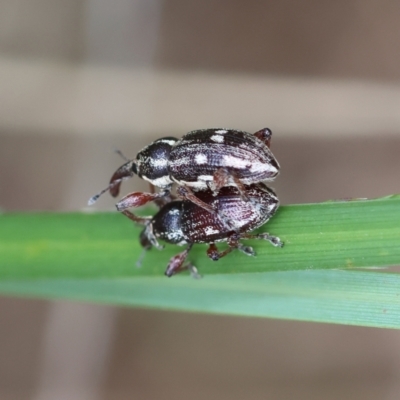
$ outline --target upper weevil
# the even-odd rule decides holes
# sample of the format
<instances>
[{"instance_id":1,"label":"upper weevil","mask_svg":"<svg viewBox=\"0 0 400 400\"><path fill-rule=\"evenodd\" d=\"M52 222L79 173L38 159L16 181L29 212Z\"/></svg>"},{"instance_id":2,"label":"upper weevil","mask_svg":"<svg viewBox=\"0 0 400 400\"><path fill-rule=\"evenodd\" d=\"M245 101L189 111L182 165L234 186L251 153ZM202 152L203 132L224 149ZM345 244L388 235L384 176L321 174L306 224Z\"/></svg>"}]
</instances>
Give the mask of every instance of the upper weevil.
<instances>
[{"instance_id":1,"label":"upper weevil","mask_svg":"<svg viewBox=\"0 0 400 400\"><path fill-rule=\"evenodd\" d=\"M118 210L123 211L129 208L140 206L154 200L160 201L169 197L173 183L178 183L178 194L180 198L189 200L210 212L215 213L214 209L199 198L195 193L201 190L210 189L216 196L222 187L231 186L236 187L244 201L249 201L244 186L275 179L279 172L280 167L270 148L272 132L267 128L262 129L253 134L239 130L218 128L196 130L189 132L180 139L169 137L158 139L140 151L134 160L129 160L115 171L108 187L89 200L89 205L93 204L107 189L115 198L119 193L121 182L125 179L132 177L136 174L161 190L157 193L133 193L129 194L116 204Z\"/></svg>"}]
</instances>

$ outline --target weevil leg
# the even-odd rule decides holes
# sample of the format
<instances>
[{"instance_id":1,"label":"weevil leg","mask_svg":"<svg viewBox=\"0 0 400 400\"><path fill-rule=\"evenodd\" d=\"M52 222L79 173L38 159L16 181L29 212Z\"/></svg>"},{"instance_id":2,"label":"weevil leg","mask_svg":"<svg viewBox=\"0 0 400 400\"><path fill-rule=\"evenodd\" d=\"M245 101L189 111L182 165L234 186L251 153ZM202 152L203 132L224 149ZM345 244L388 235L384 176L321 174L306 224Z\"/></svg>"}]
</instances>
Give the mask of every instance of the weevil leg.
<instances>
[{"instance_id":1,"label":"weevil leg","mask_svg":"<svg viewBox=\"0 0 400 400\"><path fill-rule=\"evenodd\" d=\"M168 194L165 190L164 192L165 194L163 197L159 197L155 199L154 198L154 202L158 208L162 208L165 205L170 202L174 199L174 197L170 192L170 188L168 188ZM150 183L149 185L151 194L155 194L156 192L155 187L154 185Z\"/></svg>"},{"instance_id":2,"label":"weevil leg","mask_svg":"<svg viewBox=\"0 0 400 400\"><path fill-rule=\"evenodd\" d=\"M247 196L245 186L234 172L225 167L221 167L214 172L213 178L213 182L209 186L213 192L214 196L217 196L219 191L222 187L226 186L233 181L239 192L243 201L249 201L249 197Z\"/></svg>"},{"instance_id":3,"label":"weevil leg","mask_svg":"<svg viewBox=\"0 0 400 400\"><path fill-rule=\"evenodd\" d=\"M268 148L270 148L272 133L272 131L268 128L264 128L254 133L254 136L261 140Z\"/></svg>"},{"instance_id":4,"label":"weevil leg","mask_svg":"<svg viewBox=\"0 0 400 400\"><path fill-rule=\"evenodd\" d=\"M169 190L165 190L158 193L134 192L129 194L122 198L116 205L117 210L121 212L129 208L134 208L142 206L148 203L157 199L162 198L169 195Z\"/></svg>"},{"instance_id":5,"label":"weevil leg","mask_svg":"<svg viewBox=\"0 0 400 400\"><path fill-rule=\"evenodd\" d=\"M188 200L192 202L198 206L213 214L217 214L217 211L210 205L204 202L197 197L189 187L185 186L178 186L177 191L178 197L184 200Z\"/></svg>"},{"instance_id":6,"label":"weevil leg","mask_svg":"<svg viewBox=\"0 0 400 400\"><path fill-rule=\"evenodd\" d=\"M126 216L133 221L142 225L146 225L151 218L152 217L140 217L133 213L127 210L130 208L135 208L146 204L149 202L168 195L169 191L164 191L159 193L149 193L137 192L131 193L121 199L116 205L117 210L124 214Z\"/></svg>"},{"instance_id":7,"label":"weevil leg","mask_svg":"<svg viewBox=\"0 0 400 400\"><path fill-rule=\"evenodd\" d=\"M229 247L225 250L220 252L214 243L210 243L208 248L207 251L207 255L211 260L216 261L230 253L234 248L235 247Z\"/></svg>"},{"instance_id":8,"label":"weevil leg","mask_svg":"<svg viewBox=\"0 0 400 400\"><path fill-rule=\"evenodd\" d=\"M232 174L232 178L235 183L238 190L241 196L242 200L246 202L250 201L249 197L247 195L246 191L245 186L235 174Z\"/></svg>"},{"instance_id":9,"label":"weevil leg","mask_svg":"<svg viewBox=\"0 0 400 400\"><path fill-rule=\"evenodd\" d=\"M255 256L256 254L256 253L252 247L243 245L243 244L239 242L237 248L239 250L245 254L249 256Z\"/></svg>"},{"instance_id":10,"label":"weevil leg","mask_svg":"<svg viewBox=\"0 0 400 400\"><path fill-rule=\"evenodd\" d=\"M168 278L176 274L189 269L192 273L192 271L190 268L194 269L193 268L192 264L187 264L189 265L183 266L183 265L193 245L194 244L189 244L187 248L182 252L171 258L168 265L166 271L165 269L165 274Z\"/></svg>"},{"instance_id":11,"label":"weevil leg","mask_svg":"<svg viewBox=\"0 0 400 400\"><path fill-rule=\"evenodd\" d=\"M237 249L248 256L254 256L257 254L252 247L246 246L239 241L242 239L258 239L267 240L274 246L279 247L283 247L283 243L277 236L273 236L268 233L260 233L256 235L253 235L249 233L243 233L239 234L234 232L228 239L228 244L229 248L223 252L219 253L214 244L214 249L211 244L207 252L207 254L210 258L215 257L220 254L220 258L224 256L234 249ZM217 260L219 258L214 258Z\"/></svg>"},{"instance_id":12,"label":"weevil leg","mask_svg":"<svg viewBox=\"0 0 400 400\"><path fill-rule=\"evenodd\" d=\"M228 239L228 244L231 248L235 248L247 255L250 256L255 256L256 254L252 247L243 245L240 241L241 240L243 236L240 234L235 233L231 235Z\"/></svg>"},{"instance_id":13,"label":"weevil leg","mask_svg":"<svg viewBox=\"0 0 400 400\"><path fill-rule=\"evenodd\" d=\"M254 256L257 254L252 247L243 245L240 241L242 239L257 239L268 240L272 244L277 247L283 247L283 242L277 237L271 235L267 233L255 234L256 235L248 234L242 234L234 233L230 235L227 241L229 247L223 251L219 251L214 242L210 244L207 250L207 256L214 261L216 261L233 251L231 250L237 249L245 254L249 256Z\"/></svg>"},{"instance_id":14,"label":"weevil leg","mask_svg":"<svg viewBox=\"0 0 400 400\"><path fill-rule=\"evenodd\" d=\"M147 224L151 219L151 217L140 217L134 214L128 210L122 210L121 213L123 214L127 217L134 222L139 224L142 225L147 225Z\"/></svg>"},{"instance_id":15,"label":"weevil leg","mask_svg":"<svg viewBox=\"0 0 400 400\"><path fill-rule=\"evenodd\" d=\"M210 244L207 250L207 256L214 261L216 261L225 256L231 252L235 249L237 249L249 256L254 256L255 254L254 250L251 247L243 245L239 240L241 236L237 234L232 234L228 239L227 244L228 242L228 248L223 251L219 251L214 243Z\"/></svg>"},{"instance_id":16,"label":"weevil leg","mask_svg":"<svg viewBox=\"0 0 400 400\"><path fill-rule=\"evenodd\" d=\"M268 233L261 233L259 234L242 234L241 237L243 239L253 239L266 240L270 242L273 246L278 247L283 247L285 243L281 241L279 237L271 235Z\"/></svg>"},{"instance_id":17,"label":"weevil leg","mask_svg":"<svg viewBox=\"0 0 400 400\"><path fill-rule=\"evenodd\" d=\"M209 187L213 192L214 196L218 195L219 190L223 187L228 185L231 175L226 167L221 167L214 172L213 177L213 181L208 185Z\"/></svg>"},{"instance_id":18,"label":"weevil leg","mask_svg":"<svg viewBox=\"0 0 400 400\"><path fill-rule=\"evenodd\" d=\"M231 246L235 246L232 248L236 248L240 251L248 256L255 256L256 254L253 248L252 247L243 245L239 240L240 239L235 239L233 242L228 240L228 244Z\"/></svg>"}]
</instances>

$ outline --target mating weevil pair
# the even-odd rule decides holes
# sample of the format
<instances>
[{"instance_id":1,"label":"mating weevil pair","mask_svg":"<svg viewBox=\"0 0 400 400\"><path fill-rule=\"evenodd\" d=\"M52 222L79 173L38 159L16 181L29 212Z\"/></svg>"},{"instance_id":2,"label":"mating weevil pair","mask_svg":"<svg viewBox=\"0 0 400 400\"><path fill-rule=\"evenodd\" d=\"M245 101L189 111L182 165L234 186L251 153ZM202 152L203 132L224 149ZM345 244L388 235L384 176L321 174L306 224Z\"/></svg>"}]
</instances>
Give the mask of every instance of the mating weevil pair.
<instances>
[{"instance_id":1,"label":"mating weevil pair","mask_svg":"<svg viewBox=\"0 0 400 400\"><path fill-rule=\"evenodd\" d=\"M178 139L170 137L158 139L138 153L135 160L128 160L113 174L108 187L90 199L88 204L93 204L107 189L115 198L119 193L121 182L136 174L161 190L157 193L130 193L116 204L117 209L134 221L146 226L141 235L141 243L146 248L153 246L161 248L156 238L180 245L188 244L188 249L171 259L165 274L169 276L192 266L182 266L193 243L209 243L208 256L214 260L221 258L233 249L237 248L249 255L254 255L253 249L241 245L240 239L257 238L267 239L276 246L282 246L282 242L277 238L269 235L249 235L248 232L261 226L276 212L279 203L275 193L260 182L273 180L279 172L279 164L270 150L271 131L267 128L252 134L242 131L230 129L213 129L195 130ZM154 200L162 209L153 217L138 217L127 209L143 205ZM171 202L171 190L174 183L178 183L177 194L181 200ZM229 248L219 253L214 243L218 241L227 241Z\"/></svg>"}]
</instances>

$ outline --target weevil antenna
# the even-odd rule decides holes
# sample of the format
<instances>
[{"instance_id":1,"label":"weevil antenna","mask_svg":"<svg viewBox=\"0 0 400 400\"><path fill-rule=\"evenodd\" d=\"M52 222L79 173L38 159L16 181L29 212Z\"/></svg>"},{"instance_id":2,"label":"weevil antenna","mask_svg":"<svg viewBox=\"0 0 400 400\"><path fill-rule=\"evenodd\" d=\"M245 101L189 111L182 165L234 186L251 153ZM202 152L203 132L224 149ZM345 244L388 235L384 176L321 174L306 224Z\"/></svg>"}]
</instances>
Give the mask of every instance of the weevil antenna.
<instances>
[{"instance_id":1,"label":"weevil antenna","mask_svg":"<svg viewBox=\"0 0 400 400\"><path fill-rule=\"evenodd\" d=\"M116 153L122 157L126 162L128 162L131 160L129 159L123 154L121 150L117 149L114 149L115 153Z\"/></svg>"},{"instance_id":2,"label":"weevil antenna","mask_svg":"<svg viewBox=\"0 0 400 400\"><path fill-rule=\"evenodd\" d=\"M141 253L136 263L136 267L139 268L142 266L142 263L146 254L148 250L149 249L144 248Z\"/></svg>"},{"instance_id":3,"label":"weevil antenna","mask_svg":"<svg viewBox=\"0 0 400 400\"><path fill-rule=\"evenodd\" d=\"M94 204L104 193L113 188L116 184L120 184L123 180L130 178L128 177L124 178L122 178L115 180L111 183L104 189L100 191L100 192L93 196L88 200L88 205L90 206Z\"/></svg>"}]
</instances>

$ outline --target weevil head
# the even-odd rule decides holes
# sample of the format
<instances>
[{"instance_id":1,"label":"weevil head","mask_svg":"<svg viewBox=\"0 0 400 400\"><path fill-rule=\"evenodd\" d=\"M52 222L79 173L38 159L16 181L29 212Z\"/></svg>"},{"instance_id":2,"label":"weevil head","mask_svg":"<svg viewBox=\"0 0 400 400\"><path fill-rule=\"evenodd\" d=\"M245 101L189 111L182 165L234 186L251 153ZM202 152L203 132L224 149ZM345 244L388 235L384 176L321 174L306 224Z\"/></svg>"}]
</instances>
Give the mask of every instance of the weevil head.
<instances>
[{"instance_id":1,"label":"weevil head","mask_svg":"<svg viewBox=\"0 0 400 400\"><path fill-rule=\"evenodd\" d=\"M137 175L151 183L151 184L160 188L166 188L172 184L169 174L168 167L169 158L172 148L179 139L171 137L165 137L155 141L146 147L138 153L135 160L128 160L118 151L127 161L114 172L107 187L89 199L88 204L93 205L104 192L109 191L113 197L117 197L120 191L122 181Z\"/></svg>"},{"instance_id":2,"label":"weevil head","mask_svg":"<svg viewBox=\"0 0 400 400\"><path fill-rule=\"evenodd\" d=\"M182 231L181 220L183 201L172 201L172 202L165 204L152 218L146 225L146 226L142 231L139 238L140 244L144 249L148 250L155 246L158 250L164 247L158 244L158 239L174 244L182 245L187 243Z\"/></svg>"},{"instance_id":3,"label":"weevil head","mask_svg":"<svg viewBox=\"0 0 400 400\"><path fill-rule=\"evenodd\" d=\"M136 165L136 172L140 178L143 178L155 186L161 188L165 188L171 185L172 181L169 175L168 166L171 150L178 140L178 139L171 137L167 137L156 140L138 153L135 161Z\"/></svg>"},{"instance_id":4,"label":"weevil head","mask_svg":"<svg viewBox=\"0 0 400 400\"><path fill-rule=\"evenodd\" d=\"M186 239L182 231L182 215L183 201L173 201L163 206L153 217L152 222L152 231L156 237L169 243L180 245L187 244Z\"/></svg>"},{"instance_id":5,"label":"weevil head","mask_svg":"<svg viewBox=\"0 0 400 400\"><path fill-rule=\"evenodd\" d=\"M115 197L119 195L120 188L122 181L131 177L137 173L137 169L135 161L129 160L115 171L111 178L108 186L95 195L90 198L87 205L93 205L105 192L109 191L112 196Z\"/></svg>"},{"instance_id":6,"label":"weevil head","mask_svg":"<svg viewBox=\"0 0 400 400\"><path fill-rule=\"evenodd\" d=\"M122 181L131 177L137 173L137 168L135 160L129 160L115 171L110 180L109 189L110 194L114 197L117 197L120 191L120 188Z\"/></svg>"}]
</instances>

